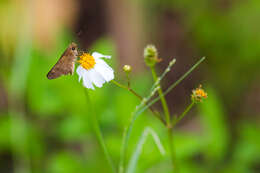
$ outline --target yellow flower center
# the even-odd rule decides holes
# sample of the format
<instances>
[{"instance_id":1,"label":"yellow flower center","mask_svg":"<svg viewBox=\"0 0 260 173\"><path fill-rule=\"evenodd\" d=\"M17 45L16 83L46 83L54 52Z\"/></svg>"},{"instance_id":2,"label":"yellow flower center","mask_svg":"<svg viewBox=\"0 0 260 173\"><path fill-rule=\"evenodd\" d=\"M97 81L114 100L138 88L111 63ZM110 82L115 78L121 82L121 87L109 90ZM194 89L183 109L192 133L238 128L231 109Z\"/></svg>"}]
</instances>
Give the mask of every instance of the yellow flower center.
<instances>
[{"instance_id":1,"label":"yellow flower center","mask_svg":"<svg viewBox=\"0 0 260 173\"><path fill-rule=\"evenodd\" d=\"M207 98L207 93L203 90L201 84L199 87L192 91L192 95L191 96L192 100L200 102L202 102L202 100Z\"/></svg>"},{"instance_id":2,"label":"yellow flower center","mask_svg":"<svg viewBox=\"0 0 260 173\"><path fill-rule=\"evenodd\" d=\"M207 93L205 93L205 91L203 89L199 88L195 90L195 93L197 96L207 98Z\"/></svg>"},{"instance_id":3,"label":"yellow flower center","mask_svg":"<svg viewBox=\"0 0 260 173\"><path fill-rule=\"evenodd\" d=\"M95 65L96 63L94 57L88 53L84 53L80 56L80 60L78 61L81 65L81 66L87 70L88 70L92 69Z\"/></svg>"}]
</instances>

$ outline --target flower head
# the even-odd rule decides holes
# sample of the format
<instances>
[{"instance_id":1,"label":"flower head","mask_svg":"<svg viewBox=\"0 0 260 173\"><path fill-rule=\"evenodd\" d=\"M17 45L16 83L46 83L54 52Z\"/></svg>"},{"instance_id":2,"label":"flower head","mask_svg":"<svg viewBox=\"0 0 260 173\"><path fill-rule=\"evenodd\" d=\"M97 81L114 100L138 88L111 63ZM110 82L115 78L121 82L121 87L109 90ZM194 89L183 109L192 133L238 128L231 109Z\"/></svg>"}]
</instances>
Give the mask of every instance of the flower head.
<instances>
[{"instance_id":1,"label":"flower head","mask_svg":"<svg viewBox=\"0 0 260 173\"><path fill-rule=\"evenodd\" d=\"M198 85L200 86L194 90L192 90L192 92L191 99L196 102L202 102L202 100L207 98L207 93L202 89L202 85Z\"/></svg>"},{"instance_id":2,"label":"flower head","mask_svg":"<svg viewBox=\"0 0 260 173\"><path fill-rule=\"evenodd\" d=\"M93 83L96 87L102 87L105 82L109 82L110 80L114 79L114 72L112 68L102 59L100 58L106 58L110 60L111 56L105 55L100 54L100 53L95 52L91 54L85 53L84 53L80 56L78 61L80 64L77 69L76 71L79 76L79 82L82 78L83 80L83 85L87 88L94 89Z\"/></svg>"},{"instance_id":3,"label":"flower head","mask_svg":"<svg viewBox=\"0 0 260 173\"><path fill-rule=\"evenodd\" d=\"M145 49L144 50L144 56L145 62L147 66L152 67L156 64L162 60L158 58L158 53L156 47L153 45L147 45Z\"/></svg>"}]
</instances>

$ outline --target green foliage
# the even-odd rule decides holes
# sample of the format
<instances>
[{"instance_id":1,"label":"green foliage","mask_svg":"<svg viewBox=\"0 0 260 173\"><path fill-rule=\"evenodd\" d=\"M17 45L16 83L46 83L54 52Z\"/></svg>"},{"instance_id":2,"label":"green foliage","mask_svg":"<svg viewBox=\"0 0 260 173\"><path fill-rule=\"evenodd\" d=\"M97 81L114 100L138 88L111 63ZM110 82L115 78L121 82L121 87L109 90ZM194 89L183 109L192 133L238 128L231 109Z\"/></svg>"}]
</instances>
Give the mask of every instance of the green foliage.
<instances>
[{"instance_id":1,"label":"green foliage","mask_svg":"<svg viewBox=\"0 0 260 173\"><path fill-rule=\"evenodd\" d=\"M193 117L174 128L173 142L176 149L176 159L180 169L180 173L236 172L241 173L250 173L259 172L260 151L259 124L259 113L254 114L247 110L240 109L244 104L251 84L254 80L259 78L260 51L259 25L260 2L256 0L234 3L221 11L215 1L200 0L196 1L180 0L173 1L143 0L147 5L144 13L156 15L163 9L180 14L183 27L187 29L185 33L192 43L195 50L207 56L206 65L202 71L207 78L207 85L208 99L204 102L193 112L189 112L185 115ZM8 107L0 111L0 172L6 169L6 165L13 163L14 169L32 173L57 173L110 172L109 166L95 137L90 119L90 111L84 93L84 89L78 81L77 75L62 77L51 81L46 78L46 74L59 57L72 38L69 33L63 32L57 37L59 41L50 49L46 51L33 42L29 23L23 26L7 25L15 16L5 14L7 18L0 27L1 32L0 53L1 58L0 69L1 85L0 92L7 92ZM151 97L149 102L138 109L137 114L131 127L131 136L127 142L125 157L125 165L131 163L133 172L144 173L171 172L171 166L167 135L167 129L147 109L157 101L160 97ZM106 83L102 89L97 89L89 93L108 150L114 162L118 165L120 158L123 134L124 129L131 119L131 114L141 102L124 89L114 87L112 83ZM118 66L118 57L115 43L107 37L102 37L94 43L89 51L98 51L102 53L112 55L112 61L108 62L113 68ZM153 83L148 73L136 75L130 74L132 88L143 96L149 96L151 87ZM146 138L145 143L137 143L145 139L140 137L147 126L154 129L166 151L166 156L161 155L152 138ZM166 95L170 91L192 71L188 71L178 82L168 81L171 87L162 94ZM20 30L11 39L5 39L5 34L15 30L15 26ZM10 9L5 8L8 1L0 1L2 15ZM116 79L120 81L121 68L115 69ZM152 20L154 16L149 16L152 24L156 24L156 20ZM142 150L137 150L136 146L143 146ZM192 91L185 89L188 95ZM258 97L257 93L253 92L254 97ZM254 106L249 102L249 109ZM191 101L187 98L187 104ZM157 29L152 25L150 28ZM157 89L155 84L152 88Z\"/></svg>"},{"instance_id":2,"label":"green foliage","mask_svg":"<svg viewBox=\"0 0 260 173\"><path fill-rule=\"evenodd\" d=\"M218 97L216 92L211 88L207 88L208 93L209 97L207 100L207 105L203 104L202 103L200 107L201 109L201 120L205 133L205 147L206 145L205 150L209 150L210 151L206 151L208 159L221 160L222 160L226 153L229 136L227 127L226 122L226 118L227 116L219 98Z\"/></svg>"}]
</instances>

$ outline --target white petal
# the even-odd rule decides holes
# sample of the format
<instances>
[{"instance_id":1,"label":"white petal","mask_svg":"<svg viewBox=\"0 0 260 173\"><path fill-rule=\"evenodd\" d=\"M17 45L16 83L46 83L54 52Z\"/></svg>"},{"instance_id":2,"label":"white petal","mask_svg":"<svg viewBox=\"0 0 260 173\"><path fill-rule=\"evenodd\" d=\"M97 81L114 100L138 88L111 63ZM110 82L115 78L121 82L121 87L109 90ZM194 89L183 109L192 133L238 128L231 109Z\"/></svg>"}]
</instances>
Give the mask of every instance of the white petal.
<instances>
[{"instance_id":1,"label":"white petal","mask_svg":"<svg viewBox=\"0 0 260 173\"><path fill-rule=\"evenodd\" d=\"M82 66L78 66L77 70L76 71L79 76L79 83L84 73L84 69L85 70Z\"/></svg>"},{"instance_id":2,"label":"white petal","mask_svg":"<svg viewBox=\"0 0 260 173\"><path fill-rule=\"evenodd\" d=\"M94 68L100 75L102 75L103 78L108 82L113 79L114 79L114 73L113 69L106 64L99 63L99 64L97 63Z\"/></svg>"},{"instance_id":3,"label":"white petal","mask_svg":"<svg viewBox=\"0 0 260 173\"><path fill-rule=\"evenodd\" d=\"M81 66L78 66L77 70L76 71L79 76L79 81L80 81L82 77L83 79L83 85L87 88L89 88L94 89L94 88L91 81L90 80L88 76L88 71Z\"/></svg>"},{"instance_id":4,"label":"white petal","mask_svg":"<svg viewBox=\"0 0 260 173\"><path fill-rule=\"evenodd\" d=\"M96 72L97 71L104 77L107 82L113 79L114 79L114 75L113 71L114 72L112 68L102 59L95 59L96 63L95 68L96 68Z\"/></svg>"},{"instance_id":5,"label":"white petal","mask_svg":"<svg viewBox=\"0 0 260 173\"><path fill-rule=\"evenodd\" d=\"M83 79L83 85L87 88L93 89L94 91L94 88L92 84L92 80L91 82L89 71L85 70L84 72Z\"/></svg>"},{"instance_id":6,"label":"white petal","mask_svg":"<svg viewBox=\"0 0 260 173\"><path fill-rule=\"evenodd\" d=\"M113 71L113 69L102 59L95 59L96 64L101 64L110 69Z\"/></svg>"},{"instance_id":7,"label":"white petal","mask_svg":"<svg viewBox=\"0 0 260 173\"><path fill-rule=\"evenodd\" d=\"M104 58L110 59L112 57L108 55L104 55L102 54L97 52L93 52L92 55L95 59Z\"/></svg>"},{"instance_id":8,"label":"white petal","mask_svg":"<svg viewBox=\"0 0 260 173\"><path fill-rule=\"evenodd\" d=\"M102 75L95 71L97 70L94 69L92 69L88 71L88 74L90 75L88 75L91 81L98 87L102 87L102 85L106 82L105 80L102 76Z\"/></svg>"}]
</instances>

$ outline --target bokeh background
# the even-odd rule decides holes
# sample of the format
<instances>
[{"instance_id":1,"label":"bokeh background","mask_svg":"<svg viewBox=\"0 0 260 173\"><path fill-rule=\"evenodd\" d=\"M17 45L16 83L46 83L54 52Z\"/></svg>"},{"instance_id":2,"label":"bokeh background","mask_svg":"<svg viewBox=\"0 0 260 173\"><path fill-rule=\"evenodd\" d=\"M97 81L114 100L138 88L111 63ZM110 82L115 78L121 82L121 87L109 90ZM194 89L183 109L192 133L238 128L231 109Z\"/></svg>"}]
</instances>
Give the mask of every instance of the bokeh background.
<instances>
[{"instance_id":1,"label":"bokeh background","mask_svg":"<svg viewBox=\"0 0 260 173\"><path fill-rule=\"evenodd\" d=\"M83 88L76 75L63 77L51 81L46 78L46 74L55 63L70 42L77 42L82 49L113 55L112 61L108 63L115 69L116 81L126 82L122 69L123 64L131 64L134 70L131 79L133 88L143 96L147 95L152 82L150 71L143 63L143 47L152 42L159 50L159 55L163 60L157 68L157 72L162 72L172 58L176 58L177 62L170 73L163 81L164 90L204 55L207 59L188 77L167 96L172 114L180 114L189 103L191 90L202 83L209 95L206 101L194 108L175 130L175 145L177 158L181 173L223 172L252 173L260 172L260 41L260 0L240 0L101 0L0 0L0 148L0 173L60 173L111 172L89 122L89 112ZM102 88L91 92L91 98L98 117L105 140L114 162L118 163L124 126L128 124L131 113L139 101L129 93L109 83ZM138 163L136 172L170 172L171 167L169 155L161 156L152 139L148 138ZM166 129L147 111L136 120L126 156L129 160L145 127L149 126L157 132L168 154ZM160 104L155 105L160 109Z\"/></svg>"}]
</instances>

